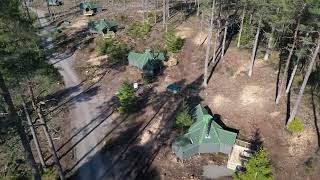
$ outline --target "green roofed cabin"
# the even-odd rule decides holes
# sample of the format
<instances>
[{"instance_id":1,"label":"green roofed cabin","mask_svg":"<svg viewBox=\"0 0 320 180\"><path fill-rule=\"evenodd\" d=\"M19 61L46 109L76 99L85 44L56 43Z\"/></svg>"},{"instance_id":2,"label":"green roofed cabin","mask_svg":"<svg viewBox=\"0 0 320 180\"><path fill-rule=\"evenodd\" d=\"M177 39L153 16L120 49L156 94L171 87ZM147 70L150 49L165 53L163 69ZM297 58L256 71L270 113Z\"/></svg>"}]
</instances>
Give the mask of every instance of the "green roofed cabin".
<instances>
[{"instance_id":1,"label":"green roofed cabin","mask_svg":"<svg viewBox=\"0 0 320 180\"><path fill-rule=\"evenodd\" d=\"M225 130L219 124L214 121L213 117L209 114L207 110L204 109L200 104L194 108L192 112L194 122L188 130L188 132L182 136L178 137L173 144L172 147L173 150L178 157L183 160L188 158L196 154L201 153L213 153L220 152L229 155L231 152L237 137L237 133Z\"/></svg>"},{"instance_id":2,"label":"green roofed cabin","mask_svg":"<svg viewBox=\"0 0 320 180\"><path fill-rule=\"evenodd\" d=\"M144 53L142 53L130 52L128 56L129 65L136 67L143 71L145 74L150 75L154 75L155 71L161 67L162 65L162 61L166 60L165 59L165 57L163 53L155 53L150 50L152 49L146 49Z\"/></svg>"},{"instance_id":3,"label":"green roofed cabin","mask_svg":"<svg viewBox=\"0 0 320 180\"><path fill-rule=\"evenodd\" d=\"M99 5L93 2L82 2L84 3L80 3L80 10L83 11L83 15L86 15L91 16L102 10L102 7Z\"/></svg>"},{"instance_id":4,"label":"green roofed cabin","mask_svg":"<svg viewBox=\"0 0 320 180\"><path fill-rule=\"evenodd\" d=\"M49 6L59 6L63 4L62 1L63 0L46 0Z\"/></svg>"},{"instance_id":5,"label":"green roofed cabin","mask_svg":"<svg viewBox=\"0 0 320 180\"><path fill-rule=\"evenodd\" d=\"M90 33L95 33L106 34L111 31L111 32L116 33L118 29L118 25L117 23L113 21L109 21L105 19L99 19L101 20L94 21L90 21L88 24L88 26Z\"/></svg>"}]
</instances>

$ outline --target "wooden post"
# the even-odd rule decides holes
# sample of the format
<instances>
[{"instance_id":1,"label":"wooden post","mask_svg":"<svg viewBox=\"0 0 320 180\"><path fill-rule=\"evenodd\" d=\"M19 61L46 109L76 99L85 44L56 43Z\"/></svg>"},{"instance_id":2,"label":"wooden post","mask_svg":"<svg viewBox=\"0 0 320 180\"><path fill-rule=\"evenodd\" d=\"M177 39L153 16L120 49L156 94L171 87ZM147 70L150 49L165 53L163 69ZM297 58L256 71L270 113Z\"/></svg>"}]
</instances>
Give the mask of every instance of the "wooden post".
<instances>
[{"instance_id":1,"label":"wooden post","mask_svg":"<svg viewBox=\"0 0 320 180\"><path fill-rule=\"evenodd\" d=\"M222 45L221 58L224 56L225 52L226 41L228 26L228 22L226 22L226 25L224 31L223 44Z\"/></svg>"},{"instance_id":2,"label":"wooden post","mask_svg":"<svg viewBox=\"0 0 320 180\"><path fill-rule=\"evenodd\" d=\"M38 139L36 134L32 120L29 114L26 106L24 97L22 95L22 103L23 107L28 123L29 126L31 131L36 148L40 162L43 168L46 168L46 165L43 157L41 148L40 147Z\"/></svg>"}]
</instances>

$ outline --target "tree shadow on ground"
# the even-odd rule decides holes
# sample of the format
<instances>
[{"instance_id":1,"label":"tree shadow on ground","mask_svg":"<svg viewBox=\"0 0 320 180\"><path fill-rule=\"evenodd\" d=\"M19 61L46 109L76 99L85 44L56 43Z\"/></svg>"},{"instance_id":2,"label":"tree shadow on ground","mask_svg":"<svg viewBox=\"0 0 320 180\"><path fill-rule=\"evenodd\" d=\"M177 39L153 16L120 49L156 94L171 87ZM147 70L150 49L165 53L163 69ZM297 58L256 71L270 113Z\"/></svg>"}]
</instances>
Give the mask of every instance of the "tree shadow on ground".
<instances>
[{"instance_id":1,"label":"tree shadow on ground","mask_svg":"<svg viewBox=\"0 0 320 180\"><path fill-rule=\"evenodd\" d=\"M253 134L253 135L250 139L249 141L250 145L250 150L255 151L257 151L262 147L263 141L262 141L260 129L256 129L256 130Z\"/></svg>"},{"instance_id":2,"label":"tree shadow on ground","mask_svg":"<svg viewBox=\"0 0 320 180\"><path fill-rule=\"evenodd\" d=\"M239 130L226 126L222 120L222 116L219 114L217 114L213 113L211 109L207 106L204 107L212 117L213 121L215 122L225 130L236 133L237 135L239 132Z\"/></svg>"},{"instance_id":3,"label":"tree shadow on ground","mask_svg":"<svg viewBox=\"0 0 320 180\"><path fill-rule=\"evenodd\" d=\"M284 92L284 95L286 95L286 113L285 123L286 125L290 117L291 111L291 88L290 91L286 94L286 92ZM288 85L289 81L290 78L289 78L292 71L292 68L290 67L287 73L287 77L288 77L286 80L285 88L282 89L286 89L287 85Z\"/></svg>"},{"instance_id":4,"label":"tree shadow on ground","mask_svg":"<svg viewBox=\"0 0 320 180\"><path fill-rule=\"evenodd\" d=\"M222 44L223 38L223 37L221 38L220 39L218 43L219 45L217 49L215 50L216 52L216 57L211 57L211 59L208 65L210 70L210 73L208 79L208 84L211 79L215 70L217 67L219 63L222 59L222 52L224 55L225 56L231 44L233 38L237 33L240 30L238 29L237 29L235 24L232 25L227 27L227 34L226 39L225 48L224 53L222 49L223 43ZM224 31L221 31L222 34L219 35L220 37L224 35L223 34L222 32Z\"/></svg>"},{"instance_id":5,"label":"tree shadow on ground","mask_svg":"<svg viewBox=\"0 0 320 180\"><path fill-rule=\"evenodd\" d=\"M62 158L70 152L80 143L97 128L109 118L114 112L115 111L117 106L118 106L117 101L115 97L112 97L109 101L105 102L104 103L99 109L100 113L93 119L87 124L82 127L75 132L74 131L73 135L61 145L57 148L57 152L59 153L60 160ZM53 156L51 155L46 158L47 161L49 159Z\"/></svg>"},{"instance_id":6,"label":"tree shadow on ground","mask_svg":"<svg viewBox=\"0 0 320 180\"><path fill-rule=\"evenodd\" d=\"M192 90L188 89L188 85L183 87L180 94L173 94L166 91L157 93L151 88L145 90L148 100L144 100L146 105L138 112L128 116L123 124L121 124L109 138L105 138L99 142L107 141L106 145L101 148L101 150L91 157L90 160L81 165L70 177L69 179L76 179L80 177L89 177L92 179L143 179L147 178L154 179L160 179L159 170L151 165L163 146L168 146L170 143L169 139L175 114L179 109L183 97L190 95L195 95L196 91L200 89L200 87L196 87L202 79L200 76L196 81L189 84L195 88ZM150 136L146 142L142 142L146 133ZM176 83L183 83L185 80L182 80ZM102 164L97 163L101 160Z\"/></svg>"},{"instance_id":7,"label":"tree shadow on ground","mask_svg":"<svg viewBox=\"0 0 320 180\"><path fill-rule=\"evenodd\" d=\"M278 88L280 88L281 78L282 66L285 62L287 57L288 57L289 54L288 51L282 50L280 53L279 61L278 66L278 70L276 82L275 95L275 99L274 99L276 102L276 99L278 95L278 94L281 89ZM286 82L288 79L287 77Z\"/></svg>"},{"instance_id":8,"label":"tree shadow on ground","mask_svg":"<svg viewBox=\"0 0 320 180\"><path fill-rule=\"evenodd\" d=\"M312 88L311 96L312 106L313 113L314 119L314 123L317 136L318 144L317 152L318 151L320 150L320 131L318 123L317 110L316 110L317 108L315 100L315 96L316 96L314 92L314 88ZM319 102L319 98L318 96L318 100Z\"/></svg>"}]
</instances>

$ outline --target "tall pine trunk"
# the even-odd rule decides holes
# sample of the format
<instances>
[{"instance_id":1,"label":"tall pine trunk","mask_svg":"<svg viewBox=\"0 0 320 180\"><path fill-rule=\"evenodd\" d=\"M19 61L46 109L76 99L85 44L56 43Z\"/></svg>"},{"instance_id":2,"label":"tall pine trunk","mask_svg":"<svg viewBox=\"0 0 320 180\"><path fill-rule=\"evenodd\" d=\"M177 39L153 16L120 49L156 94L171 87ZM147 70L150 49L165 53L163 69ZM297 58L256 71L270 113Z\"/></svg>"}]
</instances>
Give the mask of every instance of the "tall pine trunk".
<instances>
[{"instance_id":1,"label":"tall pine trunk","mask_svg":"<svg viewBox=\"0 0 320 180\"><path fill-rule=\"evenodd\" d=\"M208 32L208 43L206 51L205 63L204 70L204 75L203 86L206 87L208 82L208 67L209 57L211 46L212 33L213 27L213 22L215 7L215 0L214 0L212 4L212 10L211 15L210 24Z\"/></svg>"},{"instance_id":2,"label":"tall pine trunk","mask_svg":"<svg viewBox=\"0 0 320 180\"><path fill-rule=\"evenodd\" d=\"M32 120L28 112L25 102L24 98L22 97L23 102L22 103L25 115L28 122L28 124L30 128L31 133L33 137L33 142L34 140L35 145L38 155L40 162L43 168L46 168L46 165L43 157L41 148L39 144L38 138L36 134Z\"/></svg>"},{"instance_id":3,"label":"tall pine trunk","mask_svg":"<svg viewBox=\"0 0 320 180\"><path fill-rule=\"evenodd\" d=\"M226 45L226 41L228 28L228 23L227 21L224 29L224 33L222 45L221 58L224 57Z\"/></svg>"},{"instance_id":4,"label":"tall pine trunk","mask_svg":"<svg viewBox=\"0 0 320 180\"><path fill-rule=\"evenodd\" d=\"M158 23L157 22L157 12L158 4L158 0L156 0L155 10L154 11L155 15L154 19L155 17L154 21L155 20L154 24Z\"/></svg>"},{"instance_id":5,"label":"tall pine trunk","mask_svg":"<svg viewBox=\"0 0 320 180\"><path fill-rule=\"evenodd\" d=\"M242 16L241 21L239 33L238 38L237 47L239 48L241 43L241 39L243 28L244 21L245 17L245 9L247 8L244 7Z\"/></svg>"},{"instance_id":6,"label":"tall pine trunk","mask_svg":"<svg viewBox=\"0 0 320 180\"><path fill-rule=\"evenodd\" d=\"M269 38L267 47L264 58L265 61L269 60L269 56L272 49L273 41L273 37L275 29L276 28L272 27L272 30Z\"/></svg>"},{"instance_id":7,"label":"tall pine trunk","mask_svg":"<svg viewBox=\"0 0 320 180\"><path fill-rule=\"evenodd\" d=\"M142 0L141 4L142 2L142 12L143 18L142 22L146 21L145 20L145 0Z\"/></svg>"},{"instance_id":8,"label":"tall pine trunk","mask_svg":"<svg viewBox=\"0 0 320 180\"><path fill-rule=\"evenodd\" d=\"M170 18L170 0L167 0L167 5L166 3L167 7L166 6L167 9L167 20L169 20ZM168 22L169 21L167 21L167 22Z\"/></svg>"},{"instance_id":9,"label":"tall pine trunk","mask_svg":"<svg viewBox=\"0 0 320 180\"><path fill-rule=\"evenodd\" d=\"M259 20L256 34L254 44L254 48L253 46L252 52L251 61L249 69L249 73L248 74L250 78L252 75L254 64L256 56L257 49L258 45L259 38L262 24L262 19L263 18L259 17Z\"/></svg>"},{"instance_id":10,"label":"tall pine trunk","mask_svg":"<svg viewBox=\"0 0 320 180\"><path fill-rule=\"evenodd\" d=\"M202 41L203 27L203 19L204 19L203 15L204 17L203 12L201 12L200 26L200 35L199 42L200 40L199 45L200 46Z\"/></svg>"},{"instance_id":11,"label":"tall pine trunk","mask_svg":"<svg viewBox=\"0 0 320 180\"><path fill-rule=\"evenodd\" d=\"M250 26L252 24L253 14L252 13L250 15L249 22Z\"/></svg>"},{"instance_id":12,"label":"tall pine trunk","mask_svg":"<svg viewBox=\"0 0 320 180\"><path fill-rule=\"evenodd\" d=\"M162 16L163 20L163 28L165 28L166 22L166 0L163 0L163 18Z\"/></svg>"},{"instance_id":13,"label":"tall pine trunk","mask_svg":"<svg viewBox=\"0 0 320 180\"><path fill-rule=\"evenodd\" d=\"M280 101L282 94L282 92L285 86L287 81L286 81L289 68L293 54L294 50L295 49L298 35L300 20L301 19L299 19L296 27L294 35L293 44L290 50L289 54L287 58L286 64L283 75L281 79L280 85L278 89L276 100L276 104L278 104Z\"/></svg>"},{"instance_id":14,"label":"tall pine trunk","mask_svg":"<svg viewBox=\"0 0 320 180\"><path fill-rule=\"evenodd\" d=\"M5 83L1 71L0 73L0 85L1 95L4 99L5 102L8 106L9 119L14 121L17 129L17 132L21 140L22 145L24 150L26 159L28 163L31 168L33 177L36 180L41 180L40 174L36 163L30 146L28 138L21 121L19 119L9 91Z\"/></svg>"},{"instance_id":15,"label":"tall pine trunk","mask_svg":"<svg viewBox=\"0 0 320 180\"><path fill-rule=\"evenodd\" d=\"M317 46L314 52L310 63L302 84L300 89L299 94L293 109L288 120L287 125L294 119L297 113L303 96L304 92L306 86L311 73L314 65L316 61L319 52L320 46L320 39L319 37L317 44Z\"/></svg>"},{"instance_id":16,"label":"tall pine trunk","mask_svg":"<svg viewBox=\"0 0 320 180\"><path fill-rule=\"evenodd\" d=\"M196 0L197 2L197 16L201 15L200 14L200 0Z\"/></svg>"},{"instance_id":17,"label":"tall pine trunk","mask_svg":"<svg viewBox=\"0 0 320 180\"><path fill-rule=\"evenodd\" d=\"M290 90L295 76L298 66L300 59L300 58L299 56L295 66L294 67L294 68L290 76L290 79L286 89L286 94L288 94Z\"/></svg>"},{"instance_id":18,"label":"tall pine trunk","mask_svg":"<svg viewBox=\"0 0 320 180\"><path fill-rule=\"evenodd\" d=\"M36 111L43 128L44 133L48 142L49 147L49 151L51 151L53 158L54 161L57 166L58 171L60 179L60 180L64 180L65 178L63 170L61 165L53 142L46 123L44 115L42 113L41 105L39 105L39 108L36 104L36 100L34 96L33 91L31 84L28 84L29 91L31 98L33 109Z\"/></svg>"}]
</instances>

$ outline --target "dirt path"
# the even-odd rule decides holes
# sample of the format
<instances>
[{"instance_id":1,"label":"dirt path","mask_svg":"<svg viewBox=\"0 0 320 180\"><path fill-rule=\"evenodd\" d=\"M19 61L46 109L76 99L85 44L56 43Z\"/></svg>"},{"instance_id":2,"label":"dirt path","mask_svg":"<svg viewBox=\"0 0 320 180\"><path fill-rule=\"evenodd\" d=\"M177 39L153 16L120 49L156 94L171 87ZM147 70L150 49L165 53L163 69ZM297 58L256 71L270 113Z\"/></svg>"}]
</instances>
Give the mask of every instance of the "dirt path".
<instances>
[{"instance_id":1,"label":"dirt path","mask_svg":"<svg viewBox=\"0 0 320 180\"><path fill-rule=\"evenodd\" d=\"M71 55L64 53L50 59L50 62L58 69L64 80L65 87L69 92L69 98L73 99L69 107L71 119L70 126L72 130L72 135L71 133L73 151L76 162L72 170L76 170L88 161L94 155L99 151L99 144L104 135L110 128L111 119L110 115L113 111L112 107L106 105L106 98L99 93L99 86L93 86L88 90L84 91L81 87L81 81L73 67L74 55ZM106 163L99 158L94 158L94 162L91 162L91 167L83 168L79 172L77 179L90 179L94 180L101 176L102 171L105 169ZM46 12L39 10L37 11L42 26L46 26L47 21L44 17ZM45 46L48 51L52 46L50 37L45 39ZM50 31L50 27L44 29L42 33L46 33Z\"/></svg>"}]
</instances>

